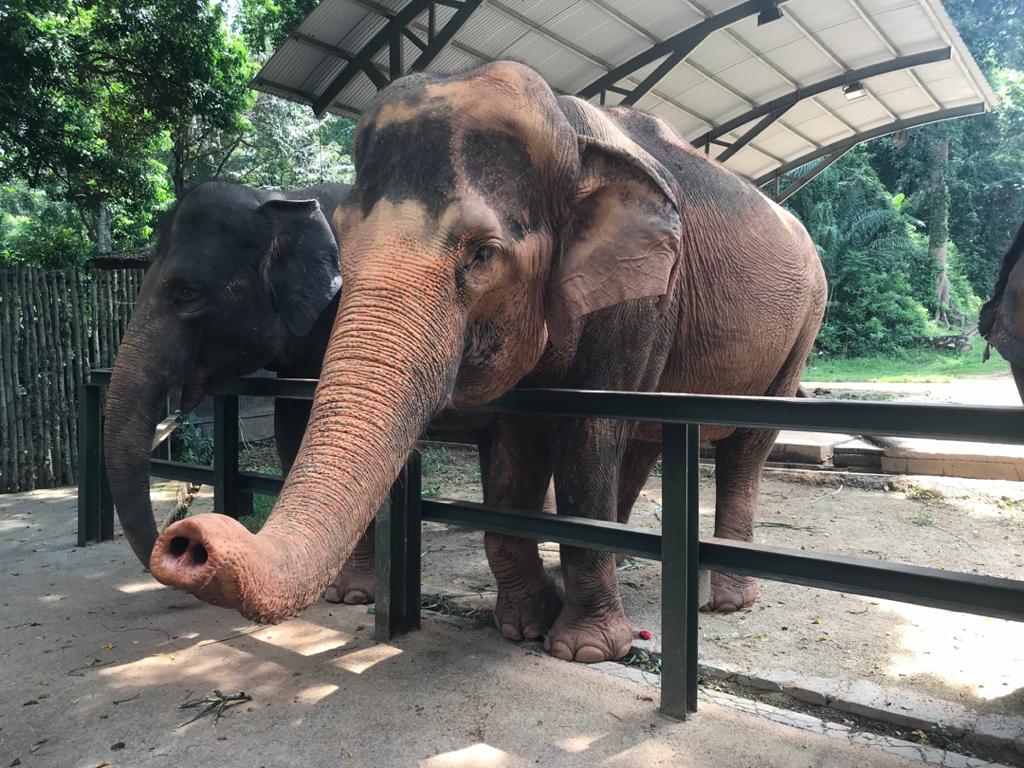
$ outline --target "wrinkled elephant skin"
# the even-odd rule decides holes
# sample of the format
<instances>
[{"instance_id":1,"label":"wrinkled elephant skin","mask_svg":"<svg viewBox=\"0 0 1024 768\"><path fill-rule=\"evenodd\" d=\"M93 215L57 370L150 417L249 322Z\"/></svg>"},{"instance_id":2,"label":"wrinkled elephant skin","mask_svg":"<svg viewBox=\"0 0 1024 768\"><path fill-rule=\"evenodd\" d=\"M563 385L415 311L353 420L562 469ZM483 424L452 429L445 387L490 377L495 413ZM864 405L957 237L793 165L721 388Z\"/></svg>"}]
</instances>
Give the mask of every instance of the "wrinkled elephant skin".
<instances>
[{"instance_id":1,"label":"wrinkled elephant skin","mask_svg":"<svg viewBox=\"0 0 1024 768\"><path fill-rule=\"evenodd\" d=\"M497 62L457 75L416 74L385 88L361 118L355 141L357 184L335 214L344 289L302 448L269 520L251 543L204 515L165 530L157 549L187 554L196 541L211 553L248 548L205 569L198 587L191 566L169 557L151 562L156 578L261 620L279 620L300 612L327 586L323 573L350 552L425 426L443 407L481 404L517 386L781 396L794 395L826 303L825 278L813 244L797 220L750 185L698 152L659 119L628 108L599 108L573 97L557 97L535 72L517 63ZM659 442L629 423L604 420L499 416L480 449L485 503L514 508L540 509L553 476L558 513L623 521L661 452ZM560 658L589 662L622 657L632 643L611 554L562 547L564 595L542 565L535 542L488 533L484 546L499 587L494 622L507 638L544 636L547 651ZM776 432L717 428L702 429L702 437L716 444L716 536L751 540L761 470ZM732 575L715 580L708 609L733 610L749 605L756 593L751 581Z\"/></svg>"}]
</instances>

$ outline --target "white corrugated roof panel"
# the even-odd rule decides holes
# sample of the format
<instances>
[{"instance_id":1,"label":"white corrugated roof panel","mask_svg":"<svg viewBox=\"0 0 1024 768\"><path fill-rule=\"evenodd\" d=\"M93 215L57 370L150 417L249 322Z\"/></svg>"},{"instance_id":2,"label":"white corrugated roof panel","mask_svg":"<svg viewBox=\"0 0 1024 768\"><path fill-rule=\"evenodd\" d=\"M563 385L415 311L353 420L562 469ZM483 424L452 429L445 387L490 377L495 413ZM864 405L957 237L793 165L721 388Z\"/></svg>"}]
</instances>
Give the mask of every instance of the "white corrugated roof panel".
<instances>
[{"instance_id":1,"label":"white corrugated roof panel","mask_svg":"<svg viewBox=\"0 0 1024 768\"><path fill-rule=\"evenodd\" d=\"M934 120L963 116L989 109L995 98L938 0L777 0L783 18L758 26L758 12L767 0L464 0L468 13L454 2L434 5L434 33L453 32L444 46L430 46L427 54L406 37L402 43L406 68L425 54L429 71L462 71L488 60L513 59L535 68L559 93L584 93L594 103L619 104L630 94L636 106L665 118L679 133L738 172L758 181L818 157L835 158L858 140ZM389 76L389 39L399 17L413 16L405 29L430 45L429 3L422 0L322 0L259 72L254 87L328 111L357 116L370 103L378 87L372 82ZM637 88L683 42L690 43L682 59L646 91ZM843 92L842 86L859 78L865 95L851 102ZM369 60L380 73L368 78L364 68Z\"/></svg>"}]
</instances>

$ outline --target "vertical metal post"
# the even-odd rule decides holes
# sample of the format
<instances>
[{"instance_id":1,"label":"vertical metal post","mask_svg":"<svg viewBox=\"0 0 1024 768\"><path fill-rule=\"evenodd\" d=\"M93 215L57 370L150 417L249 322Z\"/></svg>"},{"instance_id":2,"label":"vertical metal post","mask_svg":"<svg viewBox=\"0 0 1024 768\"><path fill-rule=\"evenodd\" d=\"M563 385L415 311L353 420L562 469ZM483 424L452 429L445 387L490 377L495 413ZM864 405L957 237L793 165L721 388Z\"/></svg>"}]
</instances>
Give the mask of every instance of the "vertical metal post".
<instances>
[{"instance_id":1,"label":"vertical metal post","mask_svg":"<svg viewBox=\"0 0 1024 768\"><path fill-rule=\"evenodd\" d=\"M685 719L688 712L695 712L697 708L697 651L699 607L698 601L699 515L699 425L662 424L663 492L662 533L662 640L661 711L669 716Z\"/></svg>"},{"instance_id":2,"label":"vertical metal post","mask_svg":"<svg viewBox=\"0 0 1024 768\"><path fill-rule=\"evenodd\" d=\"M420 627L420 455L414 452L393 485L389 497L377 513L375 531L376 560L375 565L377 583L375 605L375 635L380 640L386 640Z\"/></svg>"},{"instance_id":3,"label":"vertical metal post","mask_svg":"<svg viewBox=\"0 0 1024 768\"><path fill-rule=\"evenodd\" d=\"M237 518L239 514L238 449L239 443L238 420L238 396L232 394L214 395L214 511Z\"/></svg>"},{"instance_id":4,"label":"vertical metal post","mask_svg":"<svg viewBox=\"0 0 1024 768\"><path fill-rule=\"evenodd\" d=\"M102 491L101 466L100 387L84 382L79 388L79 422L78 426L79 452L78 481L78 547L97 541L100 532L101 500Z\"/></svg>"},{"instance_id":5,"label":"vertical metal post","mask_svg":"<svg viewBox=\"0 0 1024 768\"><path fill-rule=\"evenodd\" d=\"M406 588L405 631L420 629L421 578L421 453L415 449L410 455L405 470L406 527L405 570Z\"/></svg>"},{"instance_id":6,"label":"vertical metal post","mask_svg":"<svg viewBox=\"0 0 1024 768\"><path fill-rule=\"evenodd\" d=\"M404 74L404 55L402 33L401 29L396 28L394 34L389 43L389 78L392 83Z\"/></svg>"},{"instance_id":7,"label":"vertical metal post","mask_svg":"<svg viewBox=\"0 0 1024 768\"><path fill-rule=\"evenodd\" d=\"M99 469L100 491L99 522L99 541L112 541L114 537L114 505L107 473L102 438L102 420L101 418L99 433Z\"/></svg>"}]
</instances>

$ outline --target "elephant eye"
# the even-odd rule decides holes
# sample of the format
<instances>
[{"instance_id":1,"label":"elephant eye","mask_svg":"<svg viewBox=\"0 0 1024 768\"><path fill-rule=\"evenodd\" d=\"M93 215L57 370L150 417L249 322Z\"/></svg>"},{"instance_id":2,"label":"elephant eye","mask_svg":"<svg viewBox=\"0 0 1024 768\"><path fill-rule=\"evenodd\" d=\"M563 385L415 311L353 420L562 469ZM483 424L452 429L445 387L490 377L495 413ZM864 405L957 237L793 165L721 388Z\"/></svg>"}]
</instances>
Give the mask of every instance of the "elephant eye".
<instances>
[{"instance_id":1,"label":"elephant eye","mask_svg":"<svg viewBox=\"0 0 1024 768\"><path fill-rule=\"evenodd\" d=\"M180 309L188 311L193 311L202 307L205 303L202 293L194 287L185 285L179 288L175 295L174 302Z\"/></svg>"},{"instance_id":2,"label":"elephant eye","mask_svg":"<svg viewBox=\"0 0 1024 768\"><path fill-rule=\"evenodd\" d=\"M474 253L473 260L476 263L486 263L490 261L498 255L498 248L493 244L488 243L478 245Z\"/></svg>"}]
</instances>

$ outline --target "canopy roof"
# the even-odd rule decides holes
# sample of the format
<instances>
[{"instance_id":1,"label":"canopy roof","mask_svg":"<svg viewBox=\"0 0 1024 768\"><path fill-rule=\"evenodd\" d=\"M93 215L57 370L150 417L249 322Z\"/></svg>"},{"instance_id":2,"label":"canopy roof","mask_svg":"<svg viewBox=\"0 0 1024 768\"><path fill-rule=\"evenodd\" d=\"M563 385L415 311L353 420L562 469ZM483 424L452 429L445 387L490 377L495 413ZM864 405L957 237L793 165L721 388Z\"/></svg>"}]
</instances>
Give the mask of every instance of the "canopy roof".
<instances>
[{"instance_id":1,"label":"canopy roof","mask_svg":"<svg viewBox=\"0 0 1024 768\"><path fill-rule=\"evenodd\" d=\"M782 200L836 159L862 141L926 123L981 113L991 108L995 97L938 0L519 0L322 0L260 71L252 84L258 89L310 105L315 111L357 116L388 81L412 71L461 71L491 60L514 59L539 71L557 92L580 95L596 103L632 105L666 119L680 134L759 186L775 181L771 191Z\"/></svg>"}]
</instances>

